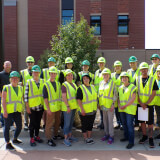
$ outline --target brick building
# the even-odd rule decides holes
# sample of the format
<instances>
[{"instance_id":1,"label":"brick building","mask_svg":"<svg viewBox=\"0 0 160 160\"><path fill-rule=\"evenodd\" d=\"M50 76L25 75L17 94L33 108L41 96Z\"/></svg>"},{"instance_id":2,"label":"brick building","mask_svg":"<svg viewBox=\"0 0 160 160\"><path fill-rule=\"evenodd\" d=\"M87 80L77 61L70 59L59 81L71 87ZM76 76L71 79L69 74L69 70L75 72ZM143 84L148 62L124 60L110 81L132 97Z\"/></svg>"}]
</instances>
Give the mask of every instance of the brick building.
<instances>
[{"instance_id":1,"label":"brick building","mask_svg":"<svg viewBox=\"0 0 160 160\"><path fill-rule=\"evenodd\" d=\"M4 0L4 60L10 60L13 64L13 69L21 69L25 67L25 56L32 55L37 61L44 50L50 47L49 42L52 35L57 33L57 27L66 21L69 21L73 15L75 21L79 21L81 13L85 17L90 25L93 26L97 24L95 36L98 36L101 40L101 45L97 53L102 53L102 55L106 57L109 66L112 65L115 60L120 59L124 64L124 68L128 66L128 59L130 55L135 55L142 61L147 59L145 48L145 0L75 0Z\"/></svg>"}]
</instances>

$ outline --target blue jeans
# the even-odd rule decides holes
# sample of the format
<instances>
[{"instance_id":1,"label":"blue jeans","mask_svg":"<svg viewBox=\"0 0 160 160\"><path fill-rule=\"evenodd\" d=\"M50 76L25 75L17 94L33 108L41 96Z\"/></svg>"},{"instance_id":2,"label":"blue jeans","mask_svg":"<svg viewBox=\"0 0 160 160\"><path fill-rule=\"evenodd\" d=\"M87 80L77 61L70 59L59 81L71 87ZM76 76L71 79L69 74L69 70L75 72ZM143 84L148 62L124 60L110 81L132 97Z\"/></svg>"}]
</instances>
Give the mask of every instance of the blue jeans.
<instances>
[{"instance_id":1,"label":"blue jeans","mask_svg":"<svg viewBox=\"0 0 160 160\"><path fill-rule=\"evenodd\" d=\"M134 119L134 115L128 114L124 112L120 112L120 115L124 131L124 138L128 139L130 144L134 144L134 127L133 123Z\"/></svg>"},{"instance_id":2,"label":"blue jeans","mask_svg":"<svg viewBox=\"0 0 160 160\"><path fill-rule=\"evenodd\" d=\"M70 113L64 112L66 111L63 112L64 118L64 128L63 126L64 135L69 135L67 134L71 133L74 120L74 116L75 116L76 109L72 110L71 109Z\"/></svg>"}]
</instances>

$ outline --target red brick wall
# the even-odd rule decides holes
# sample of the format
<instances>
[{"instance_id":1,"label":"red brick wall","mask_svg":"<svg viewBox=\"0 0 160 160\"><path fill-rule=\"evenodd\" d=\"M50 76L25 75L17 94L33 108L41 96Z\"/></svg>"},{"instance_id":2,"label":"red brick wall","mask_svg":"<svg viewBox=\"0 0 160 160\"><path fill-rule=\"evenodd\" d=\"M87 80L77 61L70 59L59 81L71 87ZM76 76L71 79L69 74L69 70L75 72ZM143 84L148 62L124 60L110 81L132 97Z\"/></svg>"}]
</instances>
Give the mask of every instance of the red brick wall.
<instances>
[{"instance_id":1,"label":"red brick wall","mask_svg":"<svg viewBox=\"0 0 160 160\"><path fill-rule=\"evenodd\" d=\"M90 8L91 13L101 13L101 0L91 0L90 3L90 4L91 10Z\"/></svg>"},{"instance_id":2,"label":"red brick wall","mask_svg":"<svg viewBox=\"0 0 160 160\"><path fill-rule=\"evenodd\" d=\"M57 33L58 26L60 23L60 9L59 0L28 0L28 37L28 48L29 52L28 54L33 56L35 59L37 61L44 50L50 47L49 40L50 42L51 38L52 35Z\"/></svg>"},{"instance_id":3,"label":"red brick wall","mask_svg":"<svg viewBox=\"0 0 160 160\"><path fill-rule=\"evenodd\" d=\"M128 13L129 11L129 0L118 0L118 13Z\"/></svg>"},{"instance_id":4,"label":"red brick wall","mask_svg":"<svg viewBox=\"0 0 160 160\"><path fill-rule=\"evenodd\" d=\"M12 65L12 70L17 70L18 68L18 57L17 40L17 7L15 6L5 6L4 9L4 58L5 62L7 60L11 61Z\"/></svg>"},{"instance_id":5,"label":"red brick wall","mask_svg":"<svg viewBox=\"0 0 160 160\"><path fill-rule=\"evenodd\" d=\"M129 37L118 37L118 49L124 49L128 48L129 42Z\"/></svg>"}]
</instances>

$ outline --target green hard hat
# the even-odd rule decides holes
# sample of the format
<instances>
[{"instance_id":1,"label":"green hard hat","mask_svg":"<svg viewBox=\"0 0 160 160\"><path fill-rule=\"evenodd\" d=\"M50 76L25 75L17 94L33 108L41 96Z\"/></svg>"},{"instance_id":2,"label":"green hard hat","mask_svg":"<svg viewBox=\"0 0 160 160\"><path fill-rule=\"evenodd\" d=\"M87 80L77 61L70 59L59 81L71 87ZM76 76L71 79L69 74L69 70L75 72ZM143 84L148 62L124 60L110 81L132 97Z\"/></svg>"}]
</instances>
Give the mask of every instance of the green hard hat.
<instances>
[{"instance_id":1,"label":"green hard hat","mask_svg":"<svg viewBox=\"0 0 160 160\"><path fill-rule=\"evenodd\" d=\"M129 59L129 63L132 62L137 62L138 61L136 57L135 56L131 56Z\"/></svg>"},{"instance_id":2,"label":"green hard hat","mask_svg":"<svg viewBox=\"0 0 160 160\"><path fill-rule=\"evenodd\" d=\"M16 71L12 71L9 76L9 78L16 77L20 78L20 74Z\"/></svg>"},{"instance_id":3,"label":"green hard hat","mask_svg":"<svg viewBox=\"0 0 160 160\"><path fill-rule=\"evenodd\" d=\"M114 63L114 67L117 66L122 66L122 65L121 61L115 61Z\"/></svg>"},{"instance_id":4,"label":"green hard hat","mask_svg":"<svg viewBox=\"0 0 160 160\"><path fill-rule=\"evenodd\" d=\"M66 69L64 73L64 77L65 77L69 74L74 72L70 69Z\"/></svg>"},{"instance_id":5,"label":"green hard hat","mask_svg":"<svg viewBox=\"0 0 160 160\"><path fill-rule=\"evenodd\" d=\"M34 65L32 68L32 72L41 72L41 68L37 65Z\"/></svg>"},{"instance_id":6,"label":"green hard hat","mask_svg":"<svg viewBox=\"0 0 160 160\"><path fill-rule=\"evenodd\" d=\"M129 74L127 72L123 72L120 74L120 78L123 77L129 77Z\"/></svg>"},{"instance_id":7,"label":"green hard hat","mask_svg":"<svg viewBox=\"0 0 160 160\"><path fill-rule=\"evenodd\" d=\"M84 60L82 63L82 67L83 65L87 65L90 66L90 62L88 60Z\"/></svg>"},{"instance_id":8,"label":"green hard hat","mask_svg":"<svg viewBox=\"0 0 160 160\"><path fill-rule=\"evenodd\" d=\"M144 62L142 62L139 66L140 71L142 69L143 69L147 68L148 70L149 66L148 63Z\"/></svg>"},{"instance_id":9,"label":"green hard hat","mask_svg":"<svg viewBox=\"0 0 160 160\"><path fill-rule=\"evenodd\" d=\"M73 59L71 57L67 57L65 60L65 64L68 63L73 63Z\"/></svg>"},{"instance_id":10,"label":"green hard hat","mask_svg":"<svg viewBox=\"0 0 160 160\"><path fill-rule=\"evenodd\" d=\"M53 66L49 68L49 73L57 73L57 68L54 66Z\"/></svg>"},{"instance_id":11,"label":"green hard hat","mask_svg":"<svg viewBox=\"0 0 160 160\"><path fill-rule=\"evenodd\" d=\"M48 62L55 62L56 64L56 60L52 57L51 56L48 60Z\"/></svg>"},{"instance_id":12,"label":"green hard hat","mask_svg":"<svg viewBox=\"0 0 160 160\"><path fill-rule=\"evenodd\" d=\"M102 63L100 62L106 63L106 61L104 57L100 57L99 59L98 57L97 63Z\"/></svg>"},{"instance_id":13,"label":"green hard hat","mask_svg":"<svg viewBox=\"0 0 160 160\"><path fill-rule=\"evenodd\" d=\"M102 74L110 74L111 76L111 70L109 68L105 68L104 70L103 68Z\"/></svg>"},{"instance_id":14,"label":"green hard hat","mask_svg":"<svg viewBox=\"0 0 160 160\"><path fill-rule=\"evenodd\" d=\"M28 56L26 59L26 62L33 62L34 64L35 61L33 57L32 56Z\"/></svg>"},{"instance_id":15,"label":"green hard hat","mask_svg":"<svg viewBox=\"0 0 160 160\"><path fill-rule=\"evenodd\" d=\"M160 59L160 58L159 54L153 54L151 57L151 61L152 59L152 58L156 58Z\"/></svg>"}]
</instances>

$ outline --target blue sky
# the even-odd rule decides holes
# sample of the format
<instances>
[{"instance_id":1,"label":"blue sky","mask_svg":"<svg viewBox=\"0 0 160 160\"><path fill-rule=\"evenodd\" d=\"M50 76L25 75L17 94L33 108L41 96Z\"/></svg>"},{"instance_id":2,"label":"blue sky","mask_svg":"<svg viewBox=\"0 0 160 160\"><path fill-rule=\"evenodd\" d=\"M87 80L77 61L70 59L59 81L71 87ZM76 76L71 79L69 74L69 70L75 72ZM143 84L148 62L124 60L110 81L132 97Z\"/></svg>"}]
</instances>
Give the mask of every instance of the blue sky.
<instances>
[{"instance_id":1,"label":"blue sky","mask_svg":"<svg viewBox=\"0 0 160 160\"><path fill-rule=\"evenodd\" d=\"M148 49L160 49L160 0L145 0L145 48Z\"/></svg>"}]
</instances>

